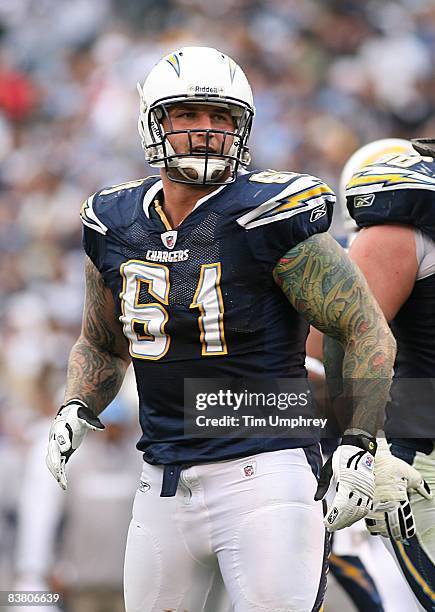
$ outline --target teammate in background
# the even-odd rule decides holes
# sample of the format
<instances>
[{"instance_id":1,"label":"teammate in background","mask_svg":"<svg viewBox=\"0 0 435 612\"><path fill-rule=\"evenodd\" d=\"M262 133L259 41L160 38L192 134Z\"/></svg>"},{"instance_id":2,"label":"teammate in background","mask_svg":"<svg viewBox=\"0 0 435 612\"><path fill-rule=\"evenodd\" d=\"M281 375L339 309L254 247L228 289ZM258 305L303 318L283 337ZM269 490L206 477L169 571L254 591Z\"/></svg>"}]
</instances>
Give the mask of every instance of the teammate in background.
<instances>
[{"instance_id":1,"label":"teammate in background","mask_svg":"<svg viewBox=\"0 0 435 612\"><path fill-rule=\"evenodd\" d=\"M405 581L394 559L383 543L382 538L372 538L367 530L364 521L359 521L350 527L335 533L331 539L331 552L329 559L328 587L324 604L325 611L336 610L350 605L360 612L395 612L399 610L414 612L421 609L412 592ZM323 335L311 326L306 345L307 358L305 363L309 378L317 384L325 385L325 377L323 365ZM336 448L338 441L322 439L322 453L327 456ZM355 224L349 216L352 227L353 236Z\"/></svg>"},{"instance_id":2,"label":"teammate in background","mask_svg":"<svg viewBox=\"0 0 435 612\"><path fill-rule=\"evenodd\" d=\"M125 566L126 612L169 609L202 611L216 572L220 570L233 607L240 612L282 609L305 612L320 609L324 588L326 538L320 499L330 493L326 522L330 530L342 528L365 516L371 506L374 484L372 456L376 448L374 420L387 398L396 345L384 318L357 269L328 233L335 196L318 178L289 172L243 171L250 161L248 142L254 110L250 86L238 64L215 49L189 47L162 58L140 88L139 130L148 163L160 169L160 175L104 189L91 196L82 207L86 261L86 297L82 333L70 354L65 400L51 429L47 465L62 487L66 488L65 464L88 430L103 428L98 416L115 395L132 358L137 382L142 436L137 446L145 458L128 537ZM357 407L352 430L346 432L332 459L322 468L317 488L320 455L317 438L197 438L183 434L183 384L185 378L305 378L305 344L309 323L340 340L345 347L345 367L348 377L371 379L370 394Z\"/></svg>"},{"instance_id":3,"label":"teammate in background","mask_svg":"<svg viewBox=\"0 0 435 612\"><path fill-rule=\"evenodd\" d=\"M411 142L398 139L388 139L370 143L355 153L344 168L342 182L347 202L347 226L360 229L351 242L349 254L363 272L395 335L398 348L392 392L392 402L385 428L390 445L385 440L379 443L375 466L376 482L374 510L366 521L370 532L391 539L391 549L410 587L425 610L435 610L435 500L430 494L430 487L435 490L435 394L429 379L435 377L435 140L419 139ZM326 339L325 348L327 360L340 364L340 347L332 340Z\"/></svg>"}]
</instances>

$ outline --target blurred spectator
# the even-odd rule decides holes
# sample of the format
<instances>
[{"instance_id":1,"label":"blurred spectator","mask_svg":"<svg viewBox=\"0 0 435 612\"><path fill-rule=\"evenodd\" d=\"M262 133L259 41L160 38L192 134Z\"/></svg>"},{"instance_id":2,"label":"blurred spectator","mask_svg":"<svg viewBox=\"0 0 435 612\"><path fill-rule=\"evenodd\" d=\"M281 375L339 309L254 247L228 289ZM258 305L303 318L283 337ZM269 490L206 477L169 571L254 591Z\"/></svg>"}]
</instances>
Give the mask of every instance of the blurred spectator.
<instances>
[{"instance_id":1,"label":"blurred spectator","mask_svg":"<svg viewBox=\"0 0 435 612\"><path fill-rule=\"evenodd\" d=\"M0 59L0 110L12 121L22 120L28 117L35 108L37 98L36 91L32 83L24 74L17 71L8 69L7 67L2 65Z\"/></svg>"}]
</instances>

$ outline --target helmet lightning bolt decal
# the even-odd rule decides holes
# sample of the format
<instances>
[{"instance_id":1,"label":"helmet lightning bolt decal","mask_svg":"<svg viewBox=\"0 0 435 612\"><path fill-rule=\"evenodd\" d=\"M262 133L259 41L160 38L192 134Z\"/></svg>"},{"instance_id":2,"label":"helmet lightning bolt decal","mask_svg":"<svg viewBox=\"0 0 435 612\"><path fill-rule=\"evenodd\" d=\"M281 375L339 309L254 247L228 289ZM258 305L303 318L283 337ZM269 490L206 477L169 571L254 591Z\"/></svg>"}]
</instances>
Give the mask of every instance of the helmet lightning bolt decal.
<instances>
[{"instance_id":1,"label":"helmet lightning bolt decal","mask_svg":"<svg viewBox=\"0 0 435 612\"><path fill-rule=\"evenodd\" d=\"M423 181L415 172L403 169L394 172L394 169L389 168L381 168L374 166L369 166L354 174L354 175L346 187L347 190L362 185L382 184L385 186L394 185L398 185L406 183L425 183L423 176Z\"/></svg>"},{"instance_id":2,"label":"helmet lightning bolt decal","mask_svg":"<svg viewBox=\"0 0 435 612\"><path fill-rule=\"evenodd\" d=\"M237 64L230 58L228 58L229 62L229 67L231 83L233 83L235 75L236 70L237 68Z\"/></svg>"},{"instance_id":3,"label":"helmet lightning bolt decal","mask_svg":"<svg viewBox=\"0 0 435 612\"><path fill-rule=\"evenodd\" d=\"M180 74L181 70L178 56L175 54L173 54L166 59L166 60L174 69L178 77L180 77Z\"/></svg>"}]
</instances>

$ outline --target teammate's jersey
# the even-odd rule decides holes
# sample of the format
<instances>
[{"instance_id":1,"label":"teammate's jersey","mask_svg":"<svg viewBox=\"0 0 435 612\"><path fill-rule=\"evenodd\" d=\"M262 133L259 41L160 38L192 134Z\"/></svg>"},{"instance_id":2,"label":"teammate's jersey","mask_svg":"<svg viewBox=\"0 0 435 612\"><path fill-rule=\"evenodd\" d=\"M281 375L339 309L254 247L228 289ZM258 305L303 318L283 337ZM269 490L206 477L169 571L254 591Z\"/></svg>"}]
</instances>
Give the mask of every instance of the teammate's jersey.
<instances>
[{"instance_id":1,"label":"teammate's jersey","mask_svg":"<svg viewBox=\"0 0 435 612\"><path fill-rule=\"evenodd\" d=\"M401 224L415 227L425 235L426 258L431 260L433 256L429 251L435 248L435 160L428 157L393 155L366 166L354 174L347 186L346 192L348 211L359 227L387 224ZM397 342L397 355L395 367L395 377L399 379L435 379L435 270L432 264L423 269L419 259L419 272L412 292L391 323L391 327ZM433 421L434 409L434 392L430 383L417 382L404 385L395 384L392 395L405 407L413 406L415 412L417 404L421 410L422 424L427 417ZM416 233L417 253L419 238ZM416 423L420 418L414 412Z\"/></svg>"},{"instance_id":2,"label":"teammate's jersey","mask_svg":"<svg viewBox=\"0 0 435 612\"><path fill-rule=\"evenodd\" d=\"M136 376L143 436L137 445L149 463L172 464L203 462L310 444L314 440L236 439L219 438L207 440L185 437L183 426L184 378L212 378L305 377L305 342L309 325L293 308L273 280L272 271L280 257L298 243L329 228L335 196L323 182L308 175L267 171L241 174L235 182L219 188L198 202L194 209L175 231L171 229L161 207L162 183L156 176L99 191L83 204L81 215L84 226L84 248L112 292L118 314L128 341Z\"/></svg>"}]
</instances>

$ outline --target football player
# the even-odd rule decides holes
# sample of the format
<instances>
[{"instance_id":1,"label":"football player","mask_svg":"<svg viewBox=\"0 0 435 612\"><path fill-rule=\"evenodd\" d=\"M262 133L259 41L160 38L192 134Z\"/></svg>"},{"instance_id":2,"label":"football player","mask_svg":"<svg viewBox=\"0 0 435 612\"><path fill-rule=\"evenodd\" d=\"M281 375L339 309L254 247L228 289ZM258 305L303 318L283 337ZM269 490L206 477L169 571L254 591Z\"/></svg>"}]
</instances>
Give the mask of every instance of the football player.
<instances>
[{"instance_id":1,"label":"football player","mask_svg":"<svg viewBox=\"0 0 435 612\"><path fill-rule=\"evenodd\" d=\"M186 47L161 59L139 89L140 103L139 130L147 162L161 171L159 175L100 190L83 204L86 292L82 332L69 358L65 401L51 427L47 465L62 487L66 488L65 464L88 430L104 428L98 416L117 392L131 360L136 374L142 435L138 445L145 462L133 509L125 559L125 598L127 611L203 610L217 570L221 573L233 607L240 612L279 609L306 612L320 609L325 586L325 524L332 531L356 522L369 512L374 489L373 458L376 448L374 420L386 401L395 351L394 337L360 273L328 233L335 197L327 185L313 176L288 172L243 170L250 162L248 143L254 111L251 88L241 68L229 57L213 48ZM357 406L356 416L333 455L321 471L318 437L218 437L205 439L184 433L184 378L305 378L305 344L309 323L340 340L345 347L345 370L349 378L361 376L372 380L374 391ZM328 504L324 525L321 499L328 493Z\"/></svg>"},{"instance_id":2,"label":"football player","mask_svg":"<svg viewBox=\"0 0 435 612\"><path fill-rule=\"evenodd\" d=\"M435 500L430 493L430 487L435 488L435 394L430 380L435 373L435 141L428 139L404 140L386 139L367 144L352 156L343 170L342 183L347 202L346 225L359 230L352 239L349 254L362 270L394 333L398 346L391 403L385 428L389 442L379 439L375 467L376 482L374 508L366 522L370 532L390 539L392 551L407 581L423 609L435 610ZM340 347L332 340L327 338L325 347L330 359L336 358L340 361Z\"/></svg>"}]
</instances>

